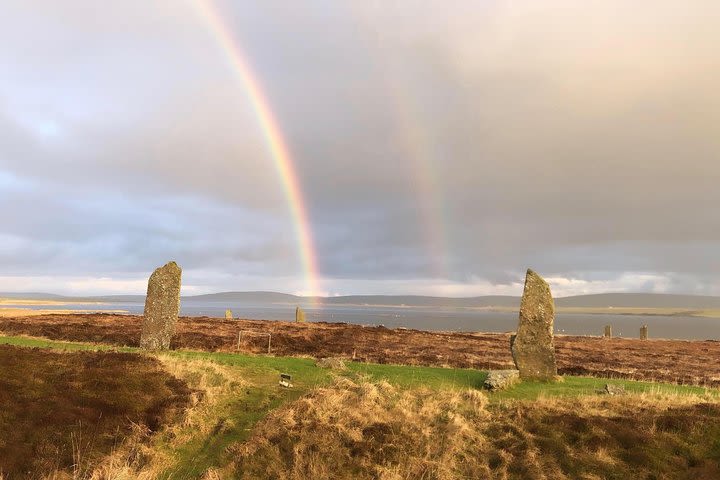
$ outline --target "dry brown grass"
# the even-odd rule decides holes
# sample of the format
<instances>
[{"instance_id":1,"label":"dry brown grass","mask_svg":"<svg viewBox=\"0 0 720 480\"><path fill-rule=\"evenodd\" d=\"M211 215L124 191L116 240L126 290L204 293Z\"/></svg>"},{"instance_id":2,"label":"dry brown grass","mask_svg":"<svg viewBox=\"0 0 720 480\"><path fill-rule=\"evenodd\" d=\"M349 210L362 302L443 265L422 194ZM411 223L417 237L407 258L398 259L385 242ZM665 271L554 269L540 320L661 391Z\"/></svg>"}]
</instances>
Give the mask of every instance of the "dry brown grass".
<instances>
[{"instance_id":1,"label":"dry brown grass","mask_svg":"<svg viewBox=\"0 0 720 480\"><path fill-rule=\"evenodd\" d=\"M445 479L478 474L477 450L485 440L473 426L488 418L485 410L486 398L482 393L472 390L463 392L423 390L403 393L387 383L357 383L340 378L331 388L321 388L298 401L273 413L257 427L250 440L233 448L238 455L236 475L240 478L270 478L305 479L313 478L400 479L434 478Z\"/></svg>"},{"instance_id":2,"label":"dry brown grass","mask_svg":"<svg viewBox=\"0 0 720 480\"><path fill-rule=\"evenodd\" d=\"M179 422L169 425L150 438L147 430L139 428L98 465L91 474L84 477L90 480L155 480L176 464L178 451L195 437L207 435L212 430L218 428L217 407L230 396L237 395L246 384L233 369L205 360L178 359L169 355L158 354L156 356L170 374L186 382L195 392L191 406L185 410L183 417ZM217 473L208 471L205 476L212 480Z\"/></svg>"},{"instance_id":3,"label":"dry brown grass","mask_svg":"<svg viewBox=\"0 0 720 480\"><path fill-rule=\"evenodd\" d=\"M315 479L447 480L452 479L609 479L613 478L720 479L720 406L714 398L702 396L642 394L620 397L592 396L572 398L542 398L533 402L516 401L488 404L486 395L476 391L461 392L416 390L400 391L385 383L371 383L340 380L333 387L319 389L298 401L276 411L257 426L250 440L232 447L236 457L234 478L253 479L257 478L290 480Z\"/></svg>"},{"instance_id":4,"label":"dry brown grass","mask_svg":"<svg viewBox=\"0 0 720 480\"><path fill-rule=\"evenodd\" d=\"M82 477L119 442L133 431L135 424L145 430L157 430L172 421L189 402L191 392L185 383L168 374L157 360L135 354L115 352L65 352L0 345L0 472L9 480L20 478L37 478L52 471L58 471L52 478L62 478L63 472L76 478Z\"/></svg>"}]
</instances>

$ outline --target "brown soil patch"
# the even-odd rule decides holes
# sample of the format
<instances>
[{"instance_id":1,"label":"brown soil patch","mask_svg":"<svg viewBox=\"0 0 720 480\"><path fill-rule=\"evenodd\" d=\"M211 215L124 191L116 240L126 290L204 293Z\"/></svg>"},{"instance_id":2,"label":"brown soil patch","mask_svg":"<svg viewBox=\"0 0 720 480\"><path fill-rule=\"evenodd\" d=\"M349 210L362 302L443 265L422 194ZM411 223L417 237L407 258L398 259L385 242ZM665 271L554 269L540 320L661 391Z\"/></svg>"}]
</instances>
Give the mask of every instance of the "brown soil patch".
<instances>
[{"instance_id":1,"label":"brown soil patch","mask_svg":"<svg viewBox=\"0 0 720 480\"><path fill-rule=\"evenodd\" d=\"M259 334L271 334L272 354L282 356L342 357L371 362L487 369L512 368L508 334L434 332L334 323L302 323L249 320L229 320L205 317L181 317L172 347L212 351L234 351L237 345L238 332L245 331L240 347L243 352L266 353L268 338ZM558 365L560 374L588 375L720 386L720 342L712 341L605 339L599 337L557 336L555 340ZM83 341L133 346L138 346L142 316L95 314L73 315L49 315L27 318L0 318L0 331L10 335L25 335L45 337L56 340Z\"/></svg>"},{"instance_id":2,"label":"brown soil patch","mask_svg":"<svg viewBox=\"0 0 720 480\"><path fill-rule=\"evenodd\" d=\"M65 471L82 477L101 456L107 455L133 430L156 430L189 402L191 392L186 385L163 370L161 364L153 358L134 354L111 352L86 352L64 353L43 349L34 349L0 345L0 472L6 480L36 478L54 471Z\"/></svg>"}]
</instances>

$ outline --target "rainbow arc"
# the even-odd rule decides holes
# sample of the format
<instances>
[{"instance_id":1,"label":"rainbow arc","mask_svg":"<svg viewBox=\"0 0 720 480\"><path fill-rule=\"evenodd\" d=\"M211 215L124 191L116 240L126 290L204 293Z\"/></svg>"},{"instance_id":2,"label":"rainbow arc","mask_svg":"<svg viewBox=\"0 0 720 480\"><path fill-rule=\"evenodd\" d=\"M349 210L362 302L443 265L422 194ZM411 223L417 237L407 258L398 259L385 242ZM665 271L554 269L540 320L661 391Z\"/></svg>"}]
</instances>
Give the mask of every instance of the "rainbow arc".
<instances>
[{"instance_id":1,"label":"rainbow arc","mask_svg":"<svg viewBox=\"0 0 720 480\"><path fill-rule=\"evenodd\" d=\"M281 129L258 79L251 68L239 44L211 0L198 0L193 3L210 28L228 63L240 81L249 102L256 117L283 188L294 225L301 264L304 272L307 295L318 295L320 291L317 261L308 215L294 163Z\"/></svg>"}]
</instances>

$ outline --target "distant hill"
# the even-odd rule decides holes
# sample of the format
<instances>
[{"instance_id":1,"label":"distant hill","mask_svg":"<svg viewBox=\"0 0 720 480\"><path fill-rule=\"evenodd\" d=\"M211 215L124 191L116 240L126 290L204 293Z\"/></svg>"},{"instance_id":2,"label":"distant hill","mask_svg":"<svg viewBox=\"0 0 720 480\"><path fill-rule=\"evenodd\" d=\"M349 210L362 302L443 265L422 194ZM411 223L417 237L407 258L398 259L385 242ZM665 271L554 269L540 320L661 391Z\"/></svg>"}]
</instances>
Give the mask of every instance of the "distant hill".
<instances>
[{"instance_id":1,"label":"distant hill","mask_svg":"<svg viewBox=\"0 0 720 480\"><path fill-rule=\"evenodd\" d=\"M106 296L78 297L63 297L66 299L72 301L86 301L91 302L114 303L144 303L145 299L145 295L108 295Z\"/></svg>"},{"instance_id":2,"label":"distant hill","mask_svg":"<svg viewBox=\"0 0 720 480\"><path fill-rule=\"evenodd\" d=\"M371 295L369 296L343 296L319 298L320 303L331 305L376 305L405 306L466 307L508 307L519 306L520 302L520 297L507 296L488 296L459 298L420 296L395 296Z\"/></svg>"},{"instance_id":3,"label":"distant hill","mask_svg":"<svg viewBox=\"0 0 720 480\"><path fill-rule=\"evenodd\" d=\"M198 301L227 302L250 303L295 303L308 301L308 299L294 295L275 292L261 291L253 292L225 292L210 294L190 296L185 296L181 298L185 301Z\"/></svg>"},{"instance_id":4,"label":"distant hill","mask_svg":"<svg viewBox=\"0 0 720 480\"><path fill-rule=\"evenodd\" d=\"M613 307L641 307L666 308L711 309L720 308L720 297L706 296L669 294L635 293L609 293L607 294L584 295L561 298L556 300L556 305L563 307L592 307L596 308Z\"/></svg>"},{"instance_id":5,"label":"distant hill","mask_svg":"<svg viewBox=\"0 0 720 480\"><path fill-rule=\"evenodd\" d=\"M458 298L423 296L359 295L328 297L304 297L277 292L257 291L255 292L223 292L203 295L183 296L182 302L211 302L245 304L304 304L388 306L441 307L469 308L492 307L520 307L520 296L486 296ZM720 309L720 297L688 295L640 293L608 293L557 298L555 302L557 307L577 307L600 308L614 307L712 309ZM145 295L117 295L74 297L43 293L0 293L0 298L6 298L82 302L125 303L144 303Z\"/></svg>"},{"instance_id":6,"label":"distant hill","mask_svg":"<svg viewBox=\"0 0 720 480\"><path fill-rule=\"evenodd\" d=\"M24 299L33 300L37 299L46 300L56 300L64 297L63 296L48 293L36 292L13 292L11 293L0 293L0 298L15 299Z\"/></svg>"}]
</instances>

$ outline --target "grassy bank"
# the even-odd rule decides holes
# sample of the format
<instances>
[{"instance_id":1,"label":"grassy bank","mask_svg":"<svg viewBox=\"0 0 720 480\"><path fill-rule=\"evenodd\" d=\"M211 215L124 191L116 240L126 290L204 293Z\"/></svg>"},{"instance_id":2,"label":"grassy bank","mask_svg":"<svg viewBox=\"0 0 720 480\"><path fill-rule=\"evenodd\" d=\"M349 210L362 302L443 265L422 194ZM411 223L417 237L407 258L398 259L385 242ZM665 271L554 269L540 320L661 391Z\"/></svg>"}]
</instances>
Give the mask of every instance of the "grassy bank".
<instances>
[{"instance_id":1,"label":"grassy bank","mask_svg":"<svg viewBox=\"0 0 720 480\"><path fill-rule=\"evenodd\" d=\"M233 447L234 459L222 478L282 478L292 480L312 478L367 480L434 479L561 479L565 480L638 479L720 479L720 407L715 396L661 393L634 393L623 396L573 395L493 402L477 390L401 389L387 382L356 382L341 378L333 385L317 389L302 399L273 411L255 429L251 438ZM555 386L546 385L550 392Z\"/></svg>"},{"instance_id":2,"label":"grassy bank","mask_svg":"<svg viewBox=\"0 0 720 480\"><path fill-rule=\"evenodd\" d=\"M32 349L0 344L0 478L38 478L55 469L73 472L76 478L84 478L99 460L111 453L118 440L140 432L160 431L164 425L171 424L190 403L193 392L181 381L167 372L161 362L151 357L118 352L77 351L66 353L52 349Z\"/></svg>"}]
</instances>

